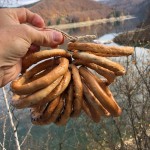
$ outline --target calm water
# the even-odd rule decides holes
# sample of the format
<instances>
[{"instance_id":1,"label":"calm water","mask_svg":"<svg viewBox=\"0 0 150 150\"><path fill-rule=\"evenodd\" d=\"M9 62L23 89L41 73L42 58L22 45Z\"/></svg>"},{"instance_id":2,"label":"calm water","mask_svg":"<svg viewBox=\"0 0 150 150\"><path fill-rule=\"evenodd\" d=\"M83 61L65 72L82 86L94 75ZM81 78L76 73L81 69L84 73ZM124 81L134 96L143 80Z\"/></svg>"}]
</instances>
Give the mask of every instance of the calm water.
<instances>
[{"instance_id":1,"label":"calm water","mask_svg":"<svg viewBox=\"0 0 150 150\"><path fill-rule=\"evenodd\" d=\"M73 36L78 36L83 35L94 34L98 37L100 37L106 34L111 33L118 33L131 30L136 28L140 21L140 20L137 19L139 18L135 18L133 19L127 20L120 22L119 21L111 23L102 24L89 26L89 27L73 28L74 29L63 30L65 31L69 34Z\"/></svg>"}]
</instances>

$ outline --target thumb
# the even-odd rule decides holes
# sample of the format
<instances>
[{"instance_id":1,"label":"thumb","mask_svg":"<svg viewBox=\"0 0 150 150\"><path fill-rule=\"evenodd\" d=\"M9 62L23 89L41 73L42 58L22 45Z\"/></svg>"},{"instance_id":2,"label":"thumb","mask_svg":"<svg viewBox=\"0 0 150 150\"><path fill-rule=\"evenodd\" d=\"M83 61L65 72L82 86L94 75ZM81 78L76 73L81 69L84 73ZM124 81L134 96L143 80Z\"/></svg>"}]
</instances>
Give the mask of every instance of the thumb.
<instances>
[{"instance_id":1,"label":"thumb","mask_svg":"<svg viewBox=\"0 0 150 150\"><path fill-rule=\"evenodd\" d=\"M28 38L30 39L31 44L35 44L39 46L49 46L53 48L56 47L64 42L64 38L61 32L59 32L54 30L44 31L44 29L38 28L34 28L30 26L26 25L24 25L26 29L24 30L27 31Z\"/></svg>"}]
</instances>

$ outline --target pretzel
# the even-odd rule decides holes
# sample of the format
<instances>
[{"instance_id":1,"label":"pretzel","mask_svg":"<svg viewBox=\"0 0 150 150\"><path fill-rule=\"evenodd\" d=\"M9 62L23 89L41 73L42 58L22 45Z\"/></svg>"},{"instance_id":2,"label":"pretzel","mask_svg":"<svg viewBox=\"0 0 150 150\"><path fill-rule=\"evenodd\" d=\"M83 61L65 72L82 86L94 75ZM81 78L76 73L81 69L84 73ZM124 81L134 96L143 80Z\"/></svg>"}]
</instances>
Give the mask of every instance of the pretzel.
<instances>
[{"instance_id":1,"label":"pretzel","mask_svg":"<svg viewBox=\"0 0 150 150\"><path fill-rule=\"evenodd\" d=\"M49 103L48 104L45 108L45 111L43 112L36 111L39 109L37 108L38 109L34 108L31 108L31 120L33 124L37 124L35 123L41 124L39 123L43 124L41 123L48 118L48 117L52 115L53 112L59 103L60 99L60 97L58 97Z\"/></svg>"},{"instance_id":2,"label":"pretzel","mask_svg":"<svg viewBox=\"0 0 150 150\"><path fill-rule=\"evenodd\" d=\"M89 110L91 115L91 119L96 123L98 123L99 122L101 118L101 114L95 109L94 110L93 104L92 106L89 100L85 98L85 94L84 96L84 100L86 103L86 108L87 106Z\"/></svg>"},{"instance_id":3,"label":"pretzel","mask_svg":"<svg viewBox=\"0 0 150 150\"><path fill-rule=\"evenodd\" d=\"M84 52L74 52L73 54L73 58L76 59L80 59L87 62L88 63L94 63L110 70L111 71L112 71L116 74L114 75L119 75L117 76L125 74L125 70L124 67L119 64L108 59L103 57L94 55L95 54L91 54Z\"/></svg>"},{"instance_id":4,"label":"pretzel","mask_svg":"<svg viewBox=\"0 0 150 150\"><path fill-rule=\"evenodd\" d=\"M132 54L134 50L134 48L130 47L125 46L127 47L120 46L122 47L114 46L108 46L100 44L92 43L86 43L74 42L74 43L72 42L71 44L71 41L68 45L68 50L70 50L75 51L73 50L78 50L94 54L95 55L97 55L105 57L113 57L124 56L128 56Z\"/></svg>"},{"instance_id":5,"label":"pretzel","mask_svg":"<svg viewBox=\"0 0 150 150\"><path fill-rule=\"evenodd\" d=\"M95 71L100 75L106 78L107 79L107 83L110 84L115 81L116 76L114 72L109 70L105 68L100 66L93 63L86 63L88 62L81 60L77 59L73 61L73 64L78 65L82 65L94 70Z\"/></svg>"},{"instance_id":6,"label":"pretzel","mask_svg":"<svg viewBox=\"0 0 150 150\"><path fill-rule=\"evenodd\" d=\"M60 58L56 60L55 59L56 63L58 63L60 64L51 71L44 76L33 81L32 84L30 83L29 79L34 75L39 72L39 70L38 66L37 66L33 68L29 71L23 74L20 78L16 80L11 83L11 88L13 92L20 95L31 94L36 91L46 87L49 85L59 77L63 75L66 71L67 73L69 63L68 59L64 58Z\"/></svg>"},{"instance_id":7,"label":"pretzel","mask_svg":"<svg viewBox=\"0 0 150 150\"><path fill-rule=\"evenodd\" d=\"M55 49L51 50L45 50L41 52L41 51L34 53L31 54L27 56L23 59L22 66L23 70L22 68L22 72L23 74L26 70L28 68L32 65L42 60L53 57L58 56L69 58L72 56L69 54L69 53L62 49Z\"/></svg>"},{"instance_id":8,"label":"pretzel","mask_svg":"<svg viewBox=\"0 0 150 150\"><path fill-rule=\"evenodd\" d=\"M101 116L109 116L110 114L102 105L100 102L94 95L91 91L86 85L84 81L82 81L83 85L84 96L86 97L86 100L88 100L90 104L94 107L95 110L99 112Z\"/></svg>"},{"instance_id":9,"label":"pretzel","mask_svg":"<svg viewBox=\"0 0 150 150\"><path fill-rule=\"evenodd\" d=\"M90 110L87 105L87 104L83 98L83 101L82 106L83 110L88 117L92 119L92 116Z\"/></svg>"},{"instance_id":10,"label":"pretzel","mask_svg":"<svg viewBox=\"0 0 150 150\"><path fill-rule=\"evenodd\" d=\"M73 95L73 86L71 82L66 92L65 97L65 106L63 111L61 115L57 120L55 123L57 125L65 125L69 119L70 115L71 115L72 109Z\"/></svg>"},{"instance_id":11,"label":"pretzel","mask_svg":"<svg viewBox=\"0 0 150 150\"><path fill-rule=\"evenodd\" d=\"M71 64L70 66L72 74L72 78L73 84L74 94L73 107L73 111L71 115L71 117L78 117L80 115L82 106L83 94L83 88L81 80L78 69L74 64Z\"/></svg>"},{"instance_id":12,"label":"pretzel","mask_svg":"<svg viewBox=\"0 0 150 150\"><path fill-rule=\"evenodd\" d=\"M20 96L16 94L14 94L13 98L12 96L11 104L17 108L19 109L28 107L32 107L33 105L38 103L42 101L44 97L45 97L59 84L62 78L62 76L57 79L51 84L45 88L38 91L31 95L27 96Z\"/></svg>"},{"instance_id":13,"label":"pretzel","mask_svg":"<svg viewBox=\"0 0 150 150\"><path fill-rule=\"evenodd\" d=\"M59 99L59 102L57 106L55 105L56 106L52 111L53 103L52 105L48 105L48 106L45 111L43 115L44 116L42 116L36 120L32 120L32 123L38 125L46 125L56 121L56 119L60 116L63 109L64 103L63 97L64 98L62 95L56 98Z\"/></svg>"},{"instance_id":14,"label":"pretzel","mask_svg":"<svg viewBox=\"0 0 150 150\"><path fill-rule=\"evenodd\" d=\"M41 101L32 107L37 107L35 108L39 107L38 108L37 112L38 110L40 114L43 110L45 104L51 101L56 98L64 92L70 82L71 78L71 74L69 70L64 74L63 78L57 86L57 87L52 90L46 97L41 100L43 101Z\"/></svg>"},{"instance_id":15,"label":"pretzel","mask_svg":"<svg viewBox=\"0 0 150 150\"><path fill-rule=\"evenodd\" d=\"M116 102L111 99L99 85L93 76L89 73L85 67L81 67L80 66L79 71L81 75L84 79L87 84L87 85L91 91L92 91L95 96L101 103L107 111L111 113L112 116L116 116L115 117L120 115L121 114L121 110L119 106L118 106Z\"/></svg>"}]
</instances>

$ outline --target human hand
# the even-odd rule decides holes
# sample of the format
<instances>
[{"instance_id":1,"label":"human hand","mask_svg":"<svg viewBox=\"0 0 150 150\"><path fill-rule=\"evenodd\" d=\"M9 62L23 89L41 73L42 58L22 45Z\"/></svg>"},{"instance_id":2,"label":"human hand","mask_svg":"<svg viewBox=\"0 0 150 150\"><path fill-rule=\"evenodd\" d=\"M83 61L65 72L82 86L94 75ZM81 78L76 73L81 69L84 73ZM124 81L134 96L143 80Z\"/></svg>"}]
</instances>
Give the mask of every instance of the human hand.
<instances>
[{"instance_id":1,"label":"human hand","mask_svg":"<svg viewBox=\"0 0 150 150\"><path fill-rule=\"evenodd\" d=\"M0 87L4 86L5 85L16 78L21 71L22 65L22 58L28 53L26 52L31 53L40 49L38 48L41 46L55 47L63 42L63 37L61 33L53 30L49 31L45 31L41 28L45 26L43 19L38 15L24 8L20 8L18 9L0 9L0 15L1 13L0 22L0 36L1 34L0 41ZM29 23L27 24L24 23Z\"/></svg>"}]
</instances>

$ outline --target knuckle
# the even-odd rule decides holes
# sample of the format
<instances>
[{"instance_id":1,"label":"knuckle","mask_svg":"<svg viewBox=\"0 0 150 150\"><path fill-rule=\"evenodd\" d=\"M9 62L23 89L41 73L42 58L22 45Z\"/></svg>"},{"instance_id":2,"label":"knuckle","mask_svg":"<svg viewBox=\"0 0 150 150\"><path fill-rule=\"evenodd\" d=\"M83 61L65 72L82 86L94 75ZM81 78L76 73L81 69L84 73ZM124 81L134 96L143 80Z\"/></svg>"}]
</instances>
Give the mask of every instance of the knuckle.
<instances>
[{"instance_id":1,"label":"knuckle","mask_svg":"<svg viewBox=\"0 0 150 150\"><path fill-rule=\"evenodd\" d=\"M24 8L18 8L19 12L23 13L21 14L26 14L27 10L27 9L23 7Z\"/></svg>"},{"instance_id":2,"label":"knuckle","mask_svg":"<svg viewBox=\"0 0 150 150\"><path fill-rule=\"evenodd\" d=\"M42 40L42 43L45 45L51 46L52 44L51 38L51 34L49 34L45 32L44 31L42 35L44 36L41 36Z\"/></svg>"}]
</instances>

